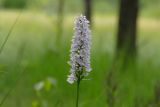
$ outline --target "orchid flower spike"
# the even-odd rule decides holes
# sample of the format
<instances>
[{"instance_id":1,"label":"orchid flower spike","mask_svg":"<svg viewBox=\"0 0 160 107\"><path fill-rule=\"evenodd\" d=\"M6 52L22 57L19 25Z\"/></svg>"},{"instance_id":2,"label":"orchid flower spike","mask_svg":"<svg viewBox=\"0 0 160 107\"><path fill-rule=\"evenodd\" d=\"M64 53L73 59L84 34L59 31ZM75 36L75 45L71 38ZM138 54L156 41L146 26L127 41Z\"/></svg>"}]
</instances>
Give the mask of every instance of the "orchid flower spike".
<instances>
[{"instance_id":1,"label":"orchid flower spike","mask_svg":"<svg viewBox=\"0 0 160 107\"><path fill-rule=\"evenodd\" d=\"M70 84L72 84L76 81L81 80L85 77L88 76L89 72L91 71L90 62L90 53L91 37L91 32L89 28L89 22L86 18L85 16L80 15L80 16L76 18L75 22L75 26L74 31L75 31L74 35L72 39L72 43L70 53L71 51L69 64L71 67L70 72L70 76L69 74L67 80Z\"/></svg>"}]
</instances>

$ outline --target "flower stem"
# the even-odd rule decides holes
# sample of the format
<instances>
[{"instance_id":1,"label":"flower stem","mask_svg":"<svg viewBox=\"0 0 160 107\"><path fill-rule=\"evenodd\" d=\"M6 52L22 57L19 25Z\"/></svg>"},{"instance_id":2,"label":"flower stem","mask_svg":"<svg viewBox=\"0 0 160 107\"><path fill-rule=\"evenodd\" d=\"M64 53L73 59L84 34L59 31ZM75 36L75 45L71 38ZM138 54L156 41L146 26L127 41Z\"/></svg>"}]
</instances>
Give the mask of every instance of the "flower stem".
<instances>
[{"instance_id":1,"label":"flower stem","mask_svg":"<svg viewBox=\"0 0 160 107\"><path fill-rule=\"evenodd\" d=\"M76 107L78 107L79 99L79 90L80 82L80 78L78 78L77 83L77 94L76 103Z\"/></svg>"}]
</instances>

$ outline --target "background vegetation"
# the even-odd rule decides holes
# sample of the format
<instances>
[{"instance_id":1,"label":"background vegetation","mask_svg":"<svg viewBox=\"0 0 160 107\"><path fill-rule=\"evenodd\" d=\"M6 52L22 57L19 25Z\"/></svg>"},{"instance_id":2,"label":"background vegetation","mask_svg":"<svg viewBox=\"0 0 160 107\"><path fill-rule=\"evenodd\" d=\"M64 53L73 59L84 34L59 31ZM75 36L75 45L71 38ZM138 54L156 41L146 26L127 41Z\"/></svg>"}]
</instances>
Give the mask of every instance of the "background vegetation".
<instances>
[{"instance_id":1,"label":"background vegetation","mask_svg":"<svg viewBox=\"0 0 160 107\"><path fill-rule=\"evenodd\" d=\"M66 79L70 69L67 63L69 59L70 41L73 34L73 21L75 17L83 12L83 2L79 0L73 0L65 1L64 9L63 32L58 45L56 44L57 32L57 16L58 0L2 0L0 3L1 8L0 11L0 46L2 45L11 27L20 13L21 13L20 17L7 41L1 54L0 55L0 103L7 94L4 104L0 106L7 107L74 107L75 97L76 85L71 85L66 82ZM119 3L118 0L93 0L93 16L92 39L91 62L93 70L88 79L90 80L84 80L81 85L80 102L80 107L108 107L107 100L109 97L105 91L112 91L112 89L106 87L107 74L112 70L116 72L113 76L115 79L110 83L114 84L118 84L119 90L112 94L116 95L115 103L115 107L147 107L148 105L156 107L156 102L159 97L158 92L160 72L160 41L160 11L159 13L160 5L160 0L140 0L140 11L138 23L138 40L137 44L138 48L138 58L136 67L132 65L128 66L126 70L120 70L118 65L121 61L117 63L114 67L113 64L116 40Z\"/></svg>"}]
</instances>

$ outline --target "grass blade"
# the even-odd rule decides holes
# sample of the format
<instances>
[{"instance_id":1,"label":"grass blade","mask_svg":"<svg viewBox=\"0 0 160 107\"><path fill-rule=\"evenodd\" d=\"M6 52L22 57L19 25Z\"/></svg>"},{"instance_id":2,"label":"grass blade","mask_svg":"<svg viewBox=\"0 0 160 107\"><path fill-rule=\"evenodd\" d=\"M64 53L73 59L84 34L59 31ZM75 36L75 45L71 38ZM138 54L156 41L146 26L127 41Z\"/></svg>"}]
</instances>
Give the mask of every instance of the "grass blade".
<instances>
[{"instance_id":1,"label":"grass blade","mask_svg":"<svg viewBox=\"0 0 160 107\"><path fill-rule=\"evenodd\" d=\"M6 94L2 99L0 102L0 107L2 107L2 106L10 94L17 85L20 80L22 77L22 76L26 70L24 67L20 72L19 75L18 74L15 80L15 83L10 87ZM17 59L18 61L15 67L15 68L19 68L21 63L22 58L23 58L25 46L25 44L23 45L22 46L18 53Z\"/></svg>"},{"instance_id":2,"label":"grass blade","mask_svg":"<svg viewBox=\"0 0 160 107\"><path fill-rule=\"evenodd\" d=\"M11 34L13 30L21 15L22 11L21 11L14 22L9 31L1 47L0 48L0 54L1 54L3 50L5 45L7 42L7 41ZM2 106L12 91L14 87L14 86L16 86L16 85L20 79L21 76L17 77L17 78L15 82L15 85L13 85L8 91L1 101L0 102L0 107ZM23 74L23 73L25 70L20 73Z\"/></svg>"},{"instance_id":3,"label":"grass blade","mask_svg":"<svg viewBox=\"0 0 160 107\"><path fill-rule=\"evenodd\" d=\"M22 11L21 11L14 22L9 31L5 39L0 48L0 54L1 54L3 50L6 43L7 43L8 39L12 32L15 26L19 19L21 15Z\"/></svg>"}]
</instances>

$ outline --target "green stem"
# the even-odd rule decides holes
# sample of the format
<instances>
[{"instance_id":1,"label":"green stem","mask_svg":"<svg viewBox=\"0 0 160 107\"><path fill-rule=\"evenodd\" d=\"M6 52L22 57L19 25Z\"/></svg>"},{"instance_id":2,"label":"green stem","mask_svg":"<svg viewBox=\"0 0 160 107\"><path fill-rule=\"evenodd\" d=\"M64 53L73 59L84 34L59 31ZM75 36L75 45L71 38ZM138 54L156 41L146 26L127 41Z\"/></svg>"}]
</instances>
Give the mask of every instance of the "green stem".
<instances>
[{"instance_id":1,"label":"green stem","mask_svg":"<svg viewBox=\"0 0 160 107\"><path fill-rule=\"evenodd\" d=\"M80 78L78 78L77 83L77 94L76 103L76 107L78 107L79 99L79 90L80 82Z\"/></svg>"}]
</instances>

